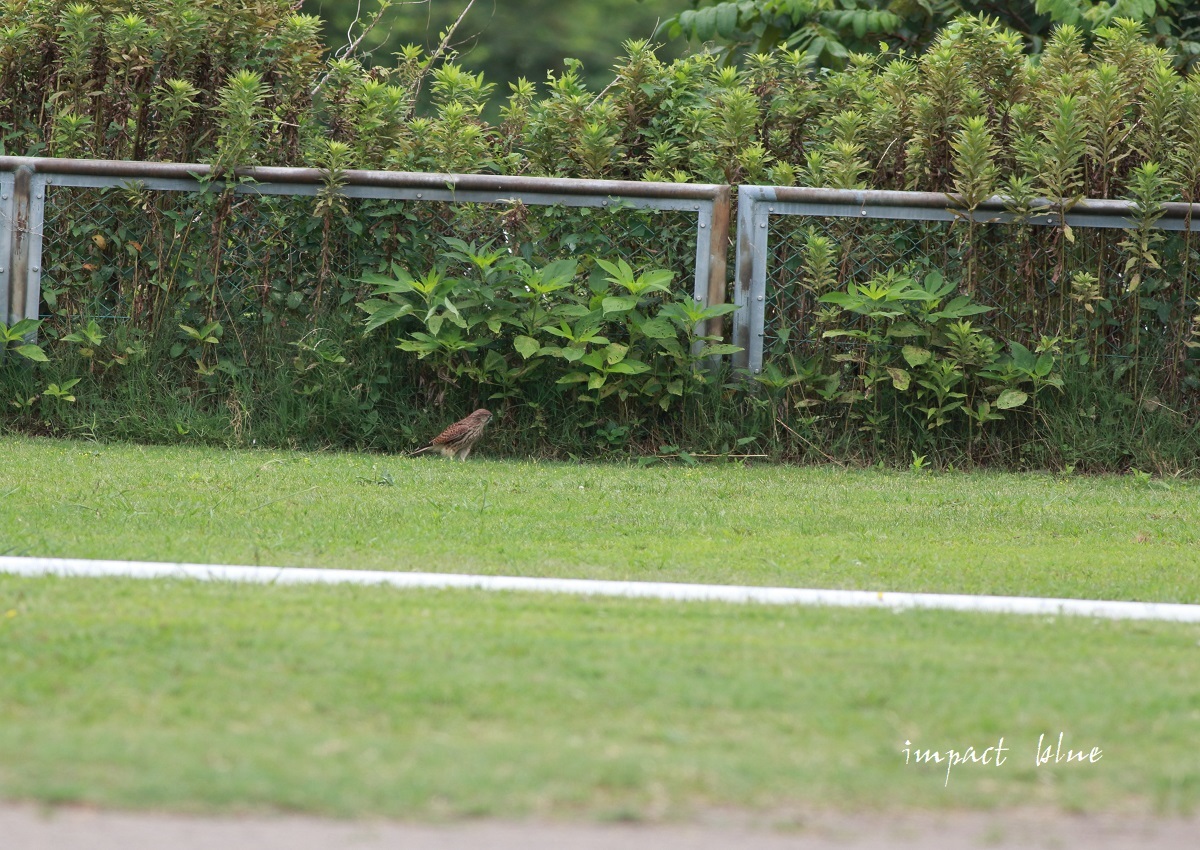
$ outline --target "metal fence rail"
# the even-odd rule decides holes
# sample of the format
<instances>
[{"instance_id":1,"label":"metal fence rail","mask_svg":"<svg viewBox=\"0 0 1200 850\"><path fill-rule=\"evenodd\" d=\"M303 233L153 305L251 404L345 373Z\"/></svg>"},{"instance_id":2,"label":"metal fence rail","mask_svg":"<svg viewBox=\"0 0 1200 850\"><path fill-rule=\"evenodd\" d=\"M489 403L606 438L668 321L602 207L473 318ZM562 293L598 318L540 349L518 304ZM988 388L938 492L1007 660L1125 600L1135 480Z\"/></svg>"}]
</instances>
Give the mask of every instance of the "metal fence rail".
<instances>
[{"instance_id":1,"label":"metal fence rail","mask_svg":"<svg viewBox=\"0 0 1200 850\"><path fill-rule=\"evenodd\" d=\"M938 270L961 283L969 278L980 281L970 292L977 301L994 309L990 321L1001 334L1019 338L1044 323L1049 311L1072 307L1070 270L1094 271L1098 287L1123 296L1126 256L1121 242L1134 225L1135 205L1126 201L1084 200L1066 213L1064 223L1081 230L1067 244L1060 242L1059 216L1048 203L1038 202L1024 218L1014 215L1000 198L989 199L975 210L971 240L966 229L973 223L945 194L889 191L742 186L737 189L738 220L734 301L740 308L734 315L732 342L745 349L734 362L756 374L763 369L764 351L783 336L793 349L812 344L819 311L818 295L805 281L804 243L816 236L829 240L834 246L836 285L841 289L851 280L862 284L874 274L912 264ZM1166 204L1155 230L1191 233L1193 210L1185 203ZM1193 297L1200 293L1200 264L1183 262ZM1120 329L1104 330L1112 347L1121 342ZM1189 241L1173 247L1174 258L1193 249ZM1174 294L1171 309L1188 308L1184 298Z\"/></svg>"},{"instance_id":2,"label":"metal fence rail","mask_svg":"<svg viewBox=\"0 0 1200 850\"><path fill-rule=\"evenodd\" d=\"M70 275L91 280L139 273L128 258L105 257L102 270L82 252L93 250L89 238L103 250L110 238L104 234L119 229L125 233L166 210L177 219L201 214L187 205L172 210L160 193L200 194L222 188L207 165L0 157L0 312L7 324L46 315L46 295L58 297L54 286ZM338 194L350 205L376 204L368 211L375 219L404 213L410 204L421 208L435 224L441 207L459 209L467 205L522 205L533 208L591 208L598 219L591 228L615 246L614 222L621 221L622 250L635 250L640 258L666 262L691 279L692 298L704 305L724 303L730 216L729 186L672 184L570 179L360 171L346 171ZM232 188L241 201L230 228L249 230L264 244L249 246L230 239L226 250L236 271L248 277L269 262L293 263L298 274L308 260L272 251L297 227L312 226L311 200L321 192L326 175L318 169L281 168L239 168ZM655 235L668 228L677 233L689 219L695 245L667 258ZM564 252L574 249L577 234L562 233L556 243ZM650 212L674 217L667 228L645 218ZM142 242L130 236L131 254L142 250ZM341 268L344 275L360 275L364 268ZM720 333L721 320L713 320L708 332ZM292 208L280 196L297 196ZM108 230L97 229L96 221L108 222ZM388 207L386 202L402 202L406 207ZM359 242L372 238L358 230ZM113 199L113 192L130 196Z\"/></svg>"}]
</instances>

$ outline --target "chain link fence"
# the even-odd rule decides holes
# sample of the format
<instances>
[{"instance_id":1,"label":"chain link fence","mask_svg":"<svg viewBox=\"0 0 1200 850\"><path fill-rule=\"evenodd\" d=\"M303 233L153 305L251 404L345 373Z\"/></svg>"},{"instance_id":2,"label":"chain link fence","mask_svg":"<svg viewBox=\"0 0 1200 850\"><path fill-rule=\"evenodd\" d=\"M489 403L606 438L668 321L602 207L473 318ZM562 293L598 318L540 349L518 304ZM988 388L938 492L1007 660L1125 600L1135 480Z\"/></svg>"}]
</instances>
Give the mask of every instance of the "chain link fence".
<instances>
[{"instance_id":1,"label":"chain link fence","mask_svg":"<svg viewBox=\"0 0 1200 850\"><path fill-rule=\"evenodd\" d=\"M625 260L636 270L667 268L674 272L676 285L705 305L724 300L728 218L728 187L527 178L350 173L336 192L324 187L320 173L305 169L252 169L228 191L199 171L204 167L0 158L0 174L24 167L32 172L27 197L4 198L26 212L8 215L12 237L0 233L0 252L24 237L33 245L24 273L30 294L22 315L43 320L42 332L60 337L85 320L153 327L164 322L199 321L202 311L188 306L220 303L223 319L237 324L313 322L323 311L355 304L370 294L362 275L398 265L417 277L445 263L448 238L472 244L477 252L505 250L534 264L575 257L590 271L592 259Z\"/></svg>"},{"instance_id":2,"label":"chain link fence","mask_svg":"<svg viewBox=\"0 0 1200 850\"><path fill-rule=\"evenodd\" d=\"M332 304L363 300L370 289L360 282L364 272L385 270L395 262L417 276L441 264L447 237L507 251L536 263L565 257L623 259L636 269L669 268L686 288L695 274L696 213L692 211L625 208L618 203L602 208L527 207L518 202L492 204L343 198L328 221L316 211L313 197L243 195L231 203L218 228L219 206L215 198L141 188L136 184L102 190L48 186L44 217L40 315L47 331L65 330L83 319L147 322L158 316L156 305L175 290L218 285L226 310L239 315L252 313L265 322L311 311L317 298Z\"/></svg>"},{"instance_id":3,"label":"chain link fence","mask_svg":"<svg viewBox=\"0 0 1200 850\"><path fill-rule=\"evenodd\" d=\"M821 350L856 345L846 337L822 338L825 331L855 327L843 314L818 300L824 294L866 284L882 275L903 274L919 280L934 270L989 311L972 319L997 338L1029 346L1052 345L1086 367L1102 360L1120 374L1138 359L1151 366L1158 382L1176 385L1200 372L1193 326L1200 289L1200 238L1191 231L1186 209L1173 204L1153 228L1137 229L1132 206L1114 201L1077 205L1066 218L1069 229L1060 228L1057 215L1016 216L1002 209L987 210L974 221L950 210L947 197L897 193L739 187L738 303L745 307L734 340L748 349L742 363L757 374L766 360L794 355L809 357Z\"/></svg>"}]
</instances>

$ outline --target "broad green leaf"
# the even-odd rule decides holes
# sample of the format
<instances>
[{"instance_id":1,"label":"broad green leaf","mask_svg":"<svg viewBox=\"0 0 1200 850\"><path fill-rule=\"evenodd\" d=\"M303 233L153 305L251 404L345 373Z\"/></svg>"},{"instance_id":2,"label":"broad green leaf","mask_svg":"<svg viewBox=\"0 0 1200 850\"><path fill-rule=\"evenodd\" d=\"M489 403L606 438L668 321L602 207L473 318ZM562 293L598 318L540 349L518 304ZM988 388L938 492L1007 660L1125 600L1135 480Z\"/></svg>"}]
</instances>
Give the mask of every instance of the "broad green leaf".
<instances>
[{"instance_id":1,"label":"broad green leaf","mask_svg":"<svg viewBox=\"0 0 1200 850\"><path fill-rule=\"evenodd\" d=\"M604 298L602 304L604 315L607 316L612 313L623 312L636 308L639 298L633 294L628 296L612 296Z\"/></svg>"},{"instance_id":2,"label":"broad green leaf","mask_svg":"<svg viewBox=\"0 0 1200 850\"><path fill-rule=\"evenodd\" d=\"M38 320L25 318L15 323L8 331L8 339L18 339L36 331L42 323L42 320Z\"/></svg>"},{"instance_id":3,"label":"broad green leaf","mask_svg":"<svg viewBox=\"0 0 1200 850\"><path fill-rule=\"evenodd\" d=\"M449 298L445 298L442 303L446 311L443 315L454 324L463 329L467 329L467 323L458 308Z\"/></svg>"},{"instance_id":4,"label":"broad green leaf","mask_svg":"<svg viewBox=\"0 0 1200 850\"><path fill-rule=\"evenodd\" d=\"M988 312L994 309L982 305L972 304L969 296L958 296L950 301L944 308L929 315L930 320L947 319L956 319Z\"/></svg>"},{"instance_id":5,"label":"broad green leaf","mask_svg":"<svg viewBox=\"0 0 1200 850\"><path fill-rule=\"evenodd\" d=\"M527 360L541 349L540 343L536 340L528 336L523 335L519 335L514 338L514 347L523 358Z\"/></svg>"},{"instance_id":6,"label":"broad green leaf","mask_svg":"<svg viewBox=\"0 0 1200 850\"><path fill-rule=\"evenodd\" d=\"M39 346L32 344L26 344L13 349L22 356L32 361L41 362L48 362L49 358Z\"/></svg>"},{"instance_id":7,"label":"broad green leaf","mask_svg":"<svg viewBox=\"0 0 1200 850\"><path fill-rule=\"evenodd\" d=\"M668 339L676 337L676 330L669 322L661 318L655 318L649 319L638 326L638 330L645 336L652 339Z\"/></svg>"},{"instance_id":8,"label":"broad green leaf","mask_svg":"<svg viewBox=\"0 0 1200 850\"><path fill-rule=\"evenodd\" d=\"M669 339L662 339L657 341L659 348L670 356L682 358L684 355L684 350L678 339L671 338Z\"/></svg>"},{"instance_id":9,"label":"broad green leaf","mask_svg":"<svg viewBox=\"0 0 1200 850\"><path fill-rule=\"evenodd\" d=\"M605 359L608 364L612 365L621 362L625 357L628 351L628 346L623 345L616 343L610 343L606 350Z\"/></svg>"},{"instance_id":10,"label":"broad green leaf","mask_svg":"<svg viewBox=\"0 0 1200 850\"><path fill-rule=\"evenodd\" d=\"M1036 362L1035 357L1032 352L1019 342L1011 342L1009 347L1011 352L1013 364L1017 369L1028 373L1032 373Z\"/></svg>"},{"instance_id":11,"label":"broad green leaf","mask_svg":"<svg viewBox=\"0 0 1200 850\"><path fill-rule=\"evenodd\" d=\"M933 270L926 275L922 282L922 286L925 291L932 294L938 298L942 297L952 291L954 287L953 283L945 281L944 277L939 271Z\"/></svg>"},{"instance_id":12,"label":"broad green leaf","mask_svg":"<svg viewBox=\"0 0 1200 850\"><path fill-rule=\"evenodd\" d=\"M742 347L730 344L719 343L705 346L700 349L699 357L722 356L731 355L743 351Z\"/></svg>"},{"instance_id":13,"label":"broad green leaf","mask_svg":"<svg viewBox=\"0 0 1200 850\"><path fill-rule=\"evenodd\" d=\"M560 315L570 318L580 318L588 315L592 312L587 306L580 304L567 304L556 307L554 311L556 315Z\"/></svg>"},{"instance_id":14,"label":"broad green leaf","mask_svg":"<svg viewBox=\"0 0 1200 850\"><path fill-rule=\"evenodd\" d=\"M603 269L617 282L624 286L631 284L634 278L632 268L622 259L618 259L617 264L601 259L597 258L596 263Z\"/></svg>"},{"instance_id":15,"label":"broad green leaf","mask_svg":"<svg viewBox=\"0 0 1200 850\"><path fill-rule=\"evenodd\" d=\"M716 33L717 21L717 7L708 7L694 12L691 18L691 23L694 28L696 39L702 41L710 41Z\"/></svg>"},{"instance_id":16,"label":"broad green leaf","mask_svg":"<svg viewBox=\"0 0 1200 850\"><path fill-rule=\"evenodd\" d=\"M1019 390L1010 388L1003 391L996 400L995 405L996 409L1011 409L1019 406L1025 403L1028 399L1028 394Z\"/></svg>"},{"instance_id":17,"label":"broad green leaf","mask_svg":"<svg viewBox=\"0 0 1200 850\"><path fill-rule=\"evenodd\" d=\"M364 275L362 280L376 287L375 294L385 294L394 293L399 294L414 291L413 280L407 272L393 266L393 276L376 273L369 273Z\"/></svg>"},{"instance_id":18,"label":"broad green leaf","mask_svg":"<svg viewBox=\"0 0 1200 850\"><path fill-rule=\"evenodd\" d=\"M567 374L556 381L556 384L563 384L584 382L588 380L588 374L576 371Z\"/></svg>"},{"instance_id":19,"label":"broad green leaf","mask_svg":"<svg viewBox=\"0 0 1200 850\"><path fill-rule=\"evenodd\" d=\"M918 367L930 361L932 355L929 350L915 346L909 345L905 345L902 349L902 356L910 367Z\"/></svg>"},{"instance_id":20,"label":"broad green leaf","mask_svg":"<svg viewBox=\"0 0 1200 850\"><path fill-rule=\"evenodd\" d=\"M716 31L723 38L727 39L733 34L737 27L738 15L738 6L733 3L722 3L716 7Z\"/></svg>"},{"instance_id":21,"label":"broad green leaf","mask_svg":"<svg viewBox=\"0 0 1200 850\"><path fill-rule=\"evenodd\" d=\"M364 331L368 333L387 323L412 313L414 308L409 304L400 304L376 299L372 299L358 306L369 314Z\"/></svg>"},{"instance_id":22,"label":"broad green leaf","mask_svg":"<svg viewBox=\"0 0 1200 850\"><path fill-rule=\"evenodd\" d=\"M674 277L674 272L664 269L655 269L644 274L638 278L635 284L636 290L640 293L655 291L670 292L670 285Z\"/></svg>"},{"instance_id":23,"label":"broad green leaf","mask_svg":"<svg viewBox=\"0 0 1200 850\"><path fill-rule=\"evenodd\" d=\"M732 303L722 303L724 304L712 305L704 308L701 312L701 319L713 318L730 314L738 310L739 306Z\"/></svg>"},{"instance_id":24,"label":"broad green leaf","mask_svg":"<svg viewBox=\"0 0 1200 850\"><path fill-rule=\"evenodd\" d=\"M918 325L911 321L901 320L893 324L888 330L886 336L890 338L907 338L926 335L927 331L923 329Z\"/></svg>"},{"instance_id":25,"label":"broad green leaf","mask_svg":"<svg viewBox=\"0 0 1200 850\"><path fill-rule=\"evenodd\" d=\"M484 369L489 372L495 375L502 375L508 372L508 365L504 357L494 350L489 350L486 355L484 361Z\"/></svg>"},{"instance_id":26,"label":"broad green leaf","mask_svg":"<svg viewBox=\"0 0 1200 850\"><path fill-rule=\"evenodd\" d=\"M573 260L562 259L551 262L538 273L540 289L544 292L555 291L569 286L578 271L578 264Z\"/></svg>"},{"instance_id":27,"label":"broad green leaf","mask_svg":"<svg viewBox=\"0 0 1200 850\"><path fill-rule=\"evenodd\" d=\"M617 374L641 374L650 370L650 366L644 362L626 359L610 366L608 371Z\"/></svg>"},{"instance_id":28,"label":"broad green leaf","mask_svg":"<svg viewBox=\"0 0 1200 850\"><path fill-rule=\"evenodd\" d=\"M887 371L891 378L893 385L897 390L904 391L908 389L910 385L910 374L904 370L894 367L888 367Z\"/></svg>"},{"instance_id":29,"label":"broad green leaf","mask_svg":"<svg viewBox=\"0 0 1200 850\"><path fill-rule=\"evenodd\" d=\"M831 292L820 296L817 300L822 303L830 303L845 307L857 306L861 304L863 300L859 295L842 292Z\"/></svg>"}]
</instances>

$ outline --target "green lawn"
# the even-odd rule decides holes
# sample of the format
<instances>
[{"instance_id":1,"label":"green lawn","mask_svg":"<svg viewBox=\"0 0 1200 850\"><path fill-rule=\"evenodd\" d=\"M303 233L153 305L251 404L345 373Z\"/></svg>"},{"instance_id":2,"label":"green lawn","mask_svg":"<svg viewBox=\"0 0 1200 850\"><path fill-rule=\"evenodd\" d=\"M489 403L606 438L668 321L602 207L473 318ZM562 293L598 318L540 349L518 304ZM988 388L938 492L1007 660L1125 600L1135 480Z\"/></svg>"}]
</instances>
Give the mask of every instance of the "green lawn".
<instances>
[{"instance_id":1,"label":"green lawn","mask_svg":"<svg viewBox=\"0 0 1200 850\"><path fill-rule=\"evenodd\" d=\"M110 445L0 437L5 482L0 485L0 554L437 571L866 589L1200 602L1200 487L1195 482L1000 474L939 474L734 465L634 467L475 460L462 464L436 459L338 453L289 453Z\"/></svg>"},{"instance_id":2,"label":"green lawn","mask_svg":"<svg viewBox=\"0 0 1200 850\"><path fill-rule=\"evenodd\" d=\"M1058 618L706 604L337 586L264 586L166 581L0 577L0 797L193 810L280 809L425 818L472 815L625 818L687 817L711 807L735 806L774 812L825 806L848 808L1045 805L1077 810L1191 810L1199 802L1200 626ZM550 464L101 445L1 437L0 554L447 571L1200 602L1200 487L1186 482L715 465L650 467ZM983 751L1005 737L1006 764L945 766L905 764L903 749ZM1098 763L1034 765L1038 736L1103 753Z\"/></svg>"},{"instance_id":3,"label":"green lawn","mask_svg":"<svg viewBox=\"0 0 1200 850\"><path fill-rule=\"evenodd\" d=\"M1186 812L1200 800L1200 765L1194 754L1200 726L1200 627L1052 618L725 605L353 587L274 586L0 576L0 797L191 810L277 809L426 818L472 815L631 818L687 817L719 805L778 811L830 806L848 808L1044 805L1095 812L1123 808ZM985 750L1004 736L1006 764L954 768L904 763L903 748ZM1062 731L1070 748L1103 751L1097 763L1034 765L1038 737Z\"/></svg>"}]
</instances>

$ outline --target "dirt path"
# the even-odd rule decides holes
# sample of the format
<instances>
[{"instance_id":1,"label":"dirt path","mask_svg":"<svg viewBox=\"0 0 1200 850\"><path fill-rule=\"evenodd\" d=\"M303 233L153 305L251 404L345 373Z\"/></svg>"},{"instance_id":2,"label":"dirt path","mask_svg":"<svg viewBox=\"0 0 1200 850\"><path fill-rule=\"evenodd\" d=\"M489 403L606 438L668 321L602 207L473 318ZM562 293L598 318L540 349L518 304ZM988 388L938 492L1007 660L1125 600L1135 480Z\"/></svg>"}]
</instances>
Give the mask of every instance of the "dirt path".
<instances>
[{"instance_id":1,"label":"dirt path","mask_svg":"<svg viewBox=\"0 0 1200 850\"><path fill-rule=\"evenodd\" d=\"M447 825L416 825L382 821L348 822L297 816L211 817L101 811L75 807L49 809L27 804L0 804L0 834L2 847L24 850L350 850L684 850L912 850L961 850L965 848L1045 848L1103 850L1194 850L1200 818L1182 819L1063 815L1027 810L987 813L964 812L858 816L826 814L809 817L790 829L752 828L729 817L713 816L710 823L686 825L598 825L481 821Z\"/></svg>"}]
</instances>

